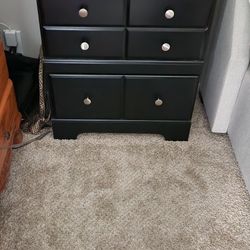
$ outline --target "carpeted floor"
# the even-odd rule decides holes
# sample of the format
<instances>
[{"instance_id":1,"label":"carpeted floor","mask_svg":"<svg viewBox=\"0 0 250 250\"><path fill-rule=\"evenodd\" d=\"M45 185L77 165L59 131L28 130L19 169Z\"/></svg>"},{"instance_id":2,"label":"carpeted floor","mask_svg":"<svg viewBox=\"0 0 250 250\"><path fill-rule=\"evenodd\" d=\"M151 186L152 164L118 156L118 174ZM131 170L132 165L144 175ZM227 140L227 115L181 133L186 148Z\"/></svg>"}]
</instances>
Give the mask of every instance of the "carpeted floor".
<instances>
[{"instance_id":1,"label":"carpeted floor","mask_svg":"<svg viewBox=\"0 0 250 250\"><path fill-rule=\"evenodd\" d=\"M229 249L246 250L250 249L250 200L239 171L227 136L211 134L200 104L198 103L195 111L193 128L189 142L166 142L160 135L81 135L77 141L58 141L49 136L44 139L15 152L10 179L7 189L0 197L0 250L45 250L49 249L68 250L78 249L89 250L122 250L209 249Z\"/></svg>"}]
</instances>

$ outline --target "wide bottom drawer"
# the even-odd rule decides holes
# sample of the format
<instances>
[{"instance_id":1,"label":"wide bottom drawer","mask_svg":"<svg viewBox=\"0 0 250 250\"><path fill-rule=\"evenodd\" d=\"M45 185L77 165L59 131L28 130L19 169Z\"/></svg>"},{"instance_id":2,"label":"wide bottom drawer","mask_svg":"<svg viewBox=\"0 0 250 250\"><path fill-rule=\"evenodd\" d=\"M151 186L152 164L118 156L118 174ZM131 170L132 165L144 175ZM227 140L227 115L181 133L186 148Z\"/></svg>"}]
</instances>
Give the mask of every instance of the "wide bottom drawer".
<instances>
[{"instance_id":1,"label":"wide bottom drawer","mask_svg":"<svg viewBox=\"0 0 250 250\"><path fill-rule=\"evenodd\" d=\"M49 78L53 111L53 117L57 119L115 119L138 120L190 120L192 115L193 107L197 90L198 80L198 76L144 76L122 75L73 75L51 74Z\"/></svg>"}]
</instances>

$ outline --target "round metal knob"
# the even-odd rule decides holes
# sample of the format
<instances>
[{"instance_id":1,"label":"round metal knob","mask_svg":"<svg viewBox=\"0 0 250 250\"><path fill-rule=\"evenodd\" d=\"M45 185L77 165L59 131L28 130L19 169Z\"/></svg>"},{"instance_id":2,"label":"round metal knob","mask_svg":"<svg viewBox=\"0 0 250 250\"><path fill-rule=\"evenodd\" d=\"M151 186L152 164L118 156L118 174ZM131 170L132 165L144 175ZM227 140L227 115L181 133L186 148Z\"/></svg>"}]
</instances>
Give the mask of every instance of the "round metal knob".
<instances>
[{"instance_id":1,"label":"round metal knob","mask_svg":"<svg viewBox=\"0 0 250 250\"><path fill-rule=\"evenodd\" d=\"M84 51L87 51L89 48L90 47L88 43L87 42L83 42L81 45L81 49Z\"/></svg>"},{"instance_id":2,"label":"round metal knob","mask_svg":"<svg viewBox=\"0 0 250 250\"><path fill-rule=\"evenodd\" d=\"M176 13L172 10L170 9L165 12L165 16L167 19L171 19L174 18L175 14Z\"/></svg>"},{"instance_id":3,"label":"round metal knob","mask_svg":"<svg viewBox=\"0 0 250 250\"><path fill-rule=\"evenodd\" d=\"M90 98L88 97L84 99L84 104L88 106L92 104L92 102Z\"/></svg>"},{"instance_id":4,"label":"round metal knob","mask_svg":"<svg viewBox=\"0 0 250 250\"><path fill-rule=\"evenodd\" d=\"M79 16L82 18L86 18L88 15L88 10L84 8L83 8L79 10Z\"/></svg>"},{"instance_id":5,"label":"round metal knob","mask_svg":"<svg viewBox=\"0 0 250 250\"><path fill-rule=\"evenodd\" d=\"M170 50L171 49L171 45L168 43L164 43L162 46L162 51L166 52Z\"/></svg>"},{"instance_id":6,"label":"round metal knob","mask_svg":"<svg viewBox=\"0 0 250 250\"><path fill-rule=\"evenodd\" d=\"M159 97L155 102L155 104L158 108L159 107L163 105L163 99L162 101Z\"/></svg>"}]
</instances>

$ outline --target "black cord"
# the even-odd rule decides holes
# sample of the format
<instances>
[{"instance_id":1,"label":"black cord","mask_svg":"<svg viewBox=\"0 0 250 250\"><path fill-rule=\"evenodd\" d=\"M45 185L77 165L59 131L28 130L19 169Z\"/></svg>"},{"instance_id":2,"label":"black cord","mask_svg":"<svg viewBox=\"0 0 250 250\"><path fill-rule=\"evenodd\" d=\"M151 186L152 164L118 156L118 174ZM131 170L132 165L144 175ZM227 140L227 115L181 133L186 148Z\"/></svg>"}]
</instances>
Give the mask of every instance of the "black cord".
<instances>
[{"instance_id":1,"label":"black cord","mask_svg":"<svg viewBox=\"0 0 250 250\"><path fill-rule=\"evenodd\" d=\"M12 55L15 55L17 50L17 47L11 47L10 46L9 51Z\"/></svg>"},{"instance_id":2,"label":"black cord","mask_svg":"<svg viewBox=\"0 0 250 250\"><path fill-rule=\"evenodd\" d=\"M24 142L22 143L9 146L3 147L0 146L0 150L13 149L19 149L24 147L36 141L38 141L42 139L49 134L53 132L50 130L26 142Z\"/></svg>"}]
</instances>

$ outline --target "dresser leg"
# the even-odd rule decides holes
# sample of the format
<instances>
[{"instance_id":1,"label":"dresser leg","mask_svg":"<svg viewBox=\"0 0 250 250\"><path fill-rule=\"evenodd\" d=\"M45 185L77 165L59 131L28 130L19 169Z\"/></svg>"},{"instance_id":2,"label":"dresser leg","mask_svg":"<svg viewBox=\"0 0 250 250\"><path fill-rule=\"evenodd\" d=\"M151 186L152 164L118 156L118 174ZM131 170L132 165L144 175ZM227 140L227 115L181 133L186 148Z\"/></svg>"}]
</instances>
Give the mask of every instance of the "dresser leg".
<instances>
[{"instance_id":1,"label":"dresser leg","mask_svg":"<svg viewBox=\"0 0 250 250\"><path fill-rule=\"evenodd\" d=\"M79 133L75 131L72 129L65 129L53 128L53 135L54 139L65 140L76 140L78 136Z\"/></svg>"},{"instance_id":2,"label":"dresser leg","mask_svg":"<svg viewBox=\"0 0 250 250\"><path fill-rule=\"evenodd\" d=\"M54 133L53 135L54 139L63 140L76 140L78 135L79 134L67 133L60 134L58 133Z\"/></svg>"},{"instance_id":3,"label":"dresser leg","mask_svg":"<svg viewBox=\"0 0 250 250\"><path fill-rule=\"evenodd\" d=\"M181 127L178 130L177 128L172 130L170 133L170 131L162 132L161 133L164 137L166 141L187 141L189 140L189 136L190 132L191 123L187 123L186 125Z\"/></svg>"},{"instance_id":4,"label":"dresser leg","mask_svg":"<svg viewBox=\"0 0 250 250\"><path fill-rule=\"evenodd\" d=\"M169 135L165 135L163 134L164 137L166 141L188 141L189 136L187 135L181 135L174 137L170 137Z\"/></svg>"}]
</instances>

